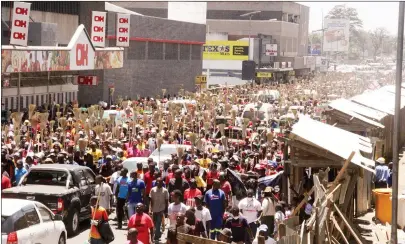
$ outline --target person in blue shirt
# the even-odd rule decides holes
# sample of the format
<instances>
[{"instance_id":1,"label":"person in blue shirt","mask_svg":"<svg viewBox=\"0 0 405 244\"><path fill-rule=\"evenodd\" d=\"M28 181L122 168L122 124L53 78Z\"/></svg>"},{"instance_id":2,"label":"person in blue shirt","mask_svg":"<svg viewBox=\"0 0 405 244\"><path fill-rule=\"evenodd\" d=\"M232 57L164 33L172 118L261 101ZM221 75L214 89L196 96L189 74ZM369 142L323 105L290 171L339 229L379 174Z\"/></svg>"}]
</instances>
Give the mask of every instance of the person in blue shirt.
<instances>
[{"instance_id":1,"label":"person in blue shirt","mask_svg":"<svg viewBox=\"0 0 405 244\"><path fill-rule=\"evenodd\" d=\"M143 203L144 194L145 190L145 184L143 180L137 178L137 173L134 169L134 171L132 171L130 176L133 180L129 182L128 187L128 198L127 196L128 202L128 218L129 218L134 214L135 214L136 209L136 205L139 203Z\"/></svg>"},{"instance_id":2,"label":"person in blue shirt","mask_svg":"<svg viewBox=\"0 0 405 244\"><path fill-rule=\"evenodd\" d=\"M218 180L214 180L213 183L212 189L208 190L205 194L204 201L205 202L207 207L210 211L211 217L212 218L211 223L211 231L210 235L211 239L215 240L219 234L222 228L223 220L223 216L225 209L226 204L225 199L225 194L220 188L220 181Z\"/></svg>"},{"instance_id":3,"label":"person in blue shirt","mask_svg":"<svg viewBox=\"0 0 405 244\"><path fill-rule=\"evenodd\" d=\"M376 190L377 189L380 188L387 188L387 182L390 175L389 169L388 166L387 166L384 158L381 157L376 160L377 167L376 165L375 170L374 182Z\"/></svg>"},{"instance_id":4,"label":"person in blue shirt","mask_svg":"<svg viewBox=\"0 0 405 244\"><path fill-rule=\"evenodd\" d=\"M117 178L116 182L117 186L116 196L117 200L116 206L117 220L117 228L120 229L122 228L122 223L124 215L124 208L128 195L128 187L130 182L130 178L128 176L127 178L128 170L124 167L121 171L121 176Z\"/></svg>"},{"instance_id":5,"label":"person in blue shirt","mask_svg":"<svg viewBox=\"0 0 405 244\"><path fill-rule=\"evenodd\" d=\"M15 183L13 184L17 185L18 185L18 184L22 177L23 176L28 172L23 166L23 162L22 160L18 160L16 164L17 164L17 168L15 168Z\"/></svg>"}]
</instances>

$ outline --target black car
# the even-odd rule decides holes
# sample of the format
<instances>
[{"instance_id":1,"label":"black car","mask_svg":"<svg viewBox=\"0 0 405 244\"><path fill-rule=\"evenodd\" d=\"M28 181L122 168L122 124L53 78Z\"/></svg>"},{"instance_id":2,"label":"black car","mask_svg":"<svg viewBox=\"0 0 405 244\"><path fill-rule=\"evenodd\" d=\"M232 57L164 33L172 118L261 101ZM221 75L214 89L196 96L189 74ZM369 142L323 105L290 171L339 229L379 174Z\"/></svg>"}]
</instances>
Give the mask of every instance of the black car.
<instances>
[{"instance_id":1,"label":"black car","mask_svg":"<svg viewBox=\"0 0 405 244\"><path fill-rule=\"evenodd\" d=\"M90 197L94 195L95 189L95 175L91 169L87 167L77 165L59 164L45 164L31 167L28 173L22 177L18 186L6 189L2 191L2 197L7 198L15 198L33 200L38 201L44 204L56 214L62 215L68 234L73 235L77 233L80 222L91 219Z\"/></svg>"}]
</instances>

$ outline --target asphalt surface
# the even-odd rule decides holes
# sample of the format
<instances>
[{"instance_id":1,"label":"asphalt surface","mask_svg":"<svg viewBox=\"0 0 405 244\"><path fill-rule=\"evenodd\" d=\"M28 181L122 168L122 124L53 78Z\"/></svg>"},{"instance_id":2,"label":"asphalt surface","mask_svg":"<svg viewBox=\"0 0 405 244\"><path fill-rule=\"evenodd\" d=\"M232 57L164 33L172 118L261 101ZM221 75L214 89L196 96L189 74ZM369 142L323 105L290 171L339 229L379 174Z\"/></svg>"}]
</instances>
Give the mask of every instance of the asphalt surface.
<instances>
[{"instance_id":1,"label":"asphalt surface","mask_svg":"<svg viewBox=\"0 0 405 244\"><path fill-rule=\"evenodd\" d=\"M126 244L127 236L126 237L127 231L127 226L125 221L123 224L123 228L119 230L117 228L117 222L113 220L115 217L115 213L112 213L109 217L109 222L112 228L114 233L115 239L111 244ZM80 228L79 233L75 236L72 237L68 237L67 244L86 244L89 237L90 227L88 221L80 224ZM165 232L162 236L160 244L161 243L166 243L167 229L168 228L165 228Z\"/></svg>"}]
</instances>

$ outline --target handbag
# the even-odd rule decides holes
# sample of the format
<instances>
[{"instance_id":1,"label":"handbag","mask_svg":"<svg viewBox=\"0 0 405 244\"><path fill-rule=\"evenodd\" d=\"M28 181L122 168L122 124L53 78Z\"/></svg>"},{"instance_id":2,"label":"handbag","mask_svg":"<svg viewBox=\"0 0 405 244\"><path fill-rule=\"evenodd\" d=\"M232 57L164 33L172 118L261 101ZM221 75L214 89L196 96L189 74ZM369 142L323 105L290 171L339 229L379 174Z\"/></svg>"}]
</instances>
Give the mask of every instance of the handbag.
<instances>
[{"instance_id":1,"label":"handbag","mask_svg":"<svg viewBox=\"0 0 405 244\"><path fill-rule=\"evenodd\" d=\"M107 244L113 242L115 238L113 231L108 221L107 219L107 221L102 218L98 223L97 225L97 229L103 241L107 243Z\"/></svg>"}]
</instances>

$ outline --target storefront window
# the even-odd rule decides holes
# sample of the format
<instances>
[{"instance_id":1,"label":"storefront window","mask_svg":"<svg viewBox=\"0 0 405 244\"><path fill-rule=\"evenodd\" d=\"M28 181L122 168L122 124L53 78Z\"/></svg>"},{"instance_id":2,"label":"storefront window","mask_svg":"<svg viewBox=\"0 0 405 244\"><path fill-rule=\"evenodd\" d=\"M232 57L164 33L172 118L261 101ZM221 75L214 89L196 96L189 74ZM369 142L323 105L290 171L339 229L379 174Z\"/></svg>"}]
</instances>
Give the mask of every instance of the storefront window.
<instances>
[{"instance_id":1,"label":"storefront window","mask_svg":"<svg viewBox=\"0 0 405 244\"><path fill-rule=\"evenodd\" d=\"M192 55L191 59L194 60L201 60L202 46L200 45L191 45L192 51L191 55Z\"/></svg>"},{"instance_id":2,"label":"storefront window","mask_svg":"<svg viewBox=\"0 0 405 244\"><path fill-rule=\"evenodd\" d=\"M146 55L146 42L134 41L130 41L130 44L128 49L127 50L127 59L130 60L144 60Z\"/></svg>"},{"instance_id":3,"label":"storefront window","mask_svg":"<svg viewBox=\"0 0 405 244\"><path fill-rule=\"evenodd\" d=\"M179 44L167 43L165 43L165 60L178 60L178 50Z\"/></svg>"},{"instance_id":4,"label":"storefront window","mask_svg":"<svg viewBox=\"0 0 405 244\"><path fill-rule=\"evenodd\" d=\"M163 43L155 42L148 42L148 59L151 60L162 60L163 58Z\"/></svg>"},{"instance_id":5,"label":"storefront window","mask_svg":"<svg viewBox=\"0 0 405 244\"><path fill-rule=\"evenodd\" d=\"M188 44L180 44L180 60L190 60L190 45Z\"/></svg>"}]
</instances>

